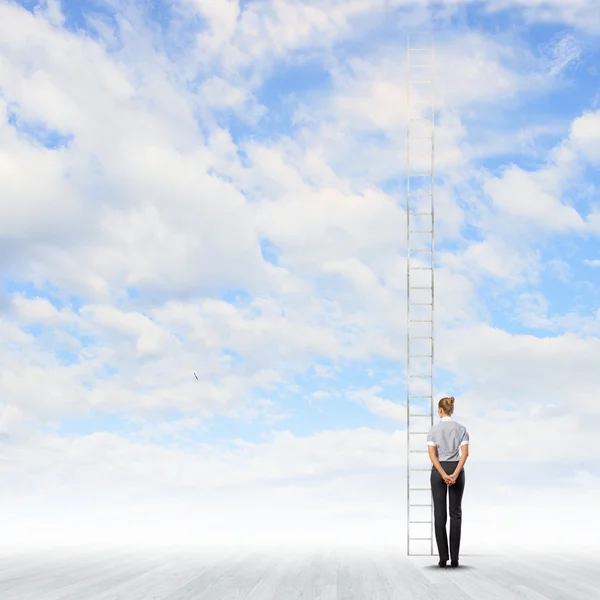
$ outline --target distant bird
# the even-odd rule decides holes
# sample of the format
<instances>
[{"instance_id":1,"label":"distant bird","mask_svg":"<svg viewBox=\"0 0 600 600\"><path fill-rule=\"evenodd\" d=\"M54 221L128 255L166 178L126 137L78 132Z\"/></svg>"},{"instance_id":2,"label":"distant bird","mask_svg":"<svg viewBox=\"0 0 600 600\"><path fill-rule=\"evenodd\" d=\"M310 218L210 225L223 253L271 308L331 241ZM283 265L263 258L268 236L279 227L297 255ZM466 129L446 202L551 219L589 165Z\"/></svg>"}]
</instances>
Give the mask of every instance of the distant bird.
<instances>
[{"instance_id":1,"label":"distant bird","mask_svg":"<svg viewBox=\"0 0 600 600\"><path fill-rule=\"evenodd\" d=\"M194 375L196 379L197 381L198 379L198 378L195 372Z\"/></svg>"}]
</instances>

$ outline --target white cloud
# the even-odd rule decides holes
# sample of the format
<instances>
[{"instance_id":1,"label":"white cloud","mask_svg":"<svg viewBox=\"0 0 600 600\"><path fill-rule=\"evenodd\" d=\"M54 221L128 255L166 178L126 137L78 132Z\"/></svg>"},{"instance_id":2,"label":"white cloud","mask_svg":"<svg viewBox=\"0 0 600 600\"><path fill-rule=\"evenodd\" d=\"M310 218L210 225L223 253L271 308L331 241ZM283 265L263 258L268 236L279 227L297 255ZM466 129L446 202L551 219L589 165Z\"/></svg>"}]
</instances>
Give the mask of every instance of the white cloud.
<instances>
[{"instance_id":1,"label":"white cloud","mask_svg":"<svg viewBox=\"0 0 600 600\"><path fill-rule=\"evenodd\" d=\"M377 395L382 389L376 386L375 388L347 392L347 396L353 401L363 404L370 412L378 416L383 417L397 423L406 423L406 408L397 402L392 401L381 397Z\"/></svg>"},{"instance_id":2,"label":"white cloud","mask_svg":"<svg viewBox=\"0 0 600 600\"><path fill-rule=\"evenodd\" d=\"M0 9L3 13L6 70L4 94L14 99L20 119L39 121L48 127L76 136L69 148L59 151L37 148L18 138L5 121L3 128L3 193L20 201L5 203L2 221L10 238L27 240L19 253L38 257L41 242L50 242L54 247L44 249L45 274L28 267L31 277L54 279L59 285L78 284L78 291L104 301L110 297L115 282L154 289L164 287L186 290L232 284L246 277L246 285L269 279L242 195L223 180L208 174L210 167L223 163L218 151L222 147L231 156L223 141L209 148L203 144L192 117L193 103L183 88L167 83L167 76L155 62L144 67L149 89L141 98L133 96L134 77L92 41L48 27L41 18L5 4ZM12 35L16 29L38 40L38 46L49 47L33 78L26 75L26 66L34 49L22 44L24 37ZM78 252L63 253L57 248L56 239L71 240L79 247ZM67 67L60 59L66 53L74 57ZM33 167L38 177L25 176Z\"/></svg>"},{"instance_id":3,"label":"white cloud","mask_svg":"<svg viewBox=\"0 0 600 600\"><path fill-rule=\"evenodd\" d=\"M336 62L330 70L333 80L333 93L323 98L317 107L299 106L295 119L310 130L309 139L318 139L325 155L339 173L363 176L365 164L369 166L368 181L396 176L399 163L404 170L407 102L406 48L398 43L385 43L382 47L361 57ZM435 105L439 115L436 121L436 173L450 178L458 172L468 172L467 162L472 150L465 144L466 130L457 112L456 107L481 106L504 97L512 97L529 86L529 74L521 65L522 73L507 65L517 58L505 45L480 35L468 34L458 43L452 38L444 37L436 42L435 77ZM429 108L429 86L412 84L411 89L413 115ZM381 137L374 145L372 136L375 131Z\"/></svg>"},{"instance_id":4,"label":"white cloud","mask_svg":"<svg viewBox=\"0 0 600 600\"><path fill-rule=\"evenodd\" d=\"M491 196L497 208L506 213L526 220L536 226L546 227L557 230L574 229L581 228L584 224L581 217L574 208L561 203L552 192L554 182L547 182L537 173L528 173L515 166L511 166L498 178L490 178L484 185L485 192Z\"/></svg>"},{"instance_id":5,"label":"white cloud","mask_svg":"<svg viewBox=\"0 0 600 600\"><path fill-rule=\"evenodd\" d=\"M240 86L235 86L220 77L213 76L202 83L201 90L208 107L219 109L230 109L234 111L243 119L252 124L257 122L260 118L266 114L266 107L258 105L248 91L248 90Z\"/></svg>"},{"instance_id":6,"label":"white cloud","mask_svg":"<svg viewBox=\"0 0 600 600\"><path fill-rule=\"evenodd\" d=\"M348 3L334 1L326 2L297 2L293 0L261 1L252 2L241 8L238 0L229 0L218 8L209 0L185 0L181 4L207 19L208 30L198 36L197 56L208 56L226 72L235 75L239 70L252 66L255 71L254 78L268 68L274 60L294 51L317 47L324 48L351 31L349 21L355 17L360 18L367 11L378 7L364 1Z\"/></svg>"},{"instance_id":7,"label":"white cloud","mask_svg":"<svg viewBox=\"0 0 600 600\"><path fill-rule=\"evenodd\" d=\"M218 5L208 0L188 0L188 4L199 12L207 21L210 34L202 36L205 43L212 42L214 50L221 49L221 44L229 44L236 29L236 25L240 15L240 9L239 0L226 0Z\"/></svg>"},{"instance_id":8,"label":"white cloud","mask_svg":"<svg viewBox=\"0 0 600 600\"><path fill-rule=\"evenodd\" d=\"M17 241L34 239L52 242L67 237L77 237L79 232L71 232L72 226L88 229L84 209L85 205L78 198L72 185L67 181L65 174L69 167L69 157L64 150L51 151L27 141L8 124L8 103L0 98L0 183L4 200L0 208L1 225L0 233L4 239ZM30 177L31 165L35 165L35 177Z\"/></svg>"},{"instance_id":9,"label":"white cloud","mask_svg":"<svg viewBox=\"0 0 600 600\"><path fill-rule=\"evenodd\" d=\"M557 23L579 28L586 32L594 34L600 31L600 18L597 11L597 6L594 0L488 0L487 4L490 11L498 11L508 8L522 9L522 14L529 22L548 23Z\"/></svg>"},{"instance_id":10,"label":"white cloud","mask_svg":"<svg viewBox=\"0 0 600 600\"><path fill-rule=\"evenodd\" d=\"M594 112L587 112L573 121L570 134L570 139L573 144L591 164L596 165L600 162L599 139L600 141L600 111Z\"/></svg>"},{"instance_id":11,"label":"white cloud","mask_svg":"<svg viewBox=\"0 0 600 600\"><path fill-rule=\"evenodd\" d=\"M549 48L550 72L551 75L557 75L578 61L582 54L582 50L581 45L575 37L567 34L562 36Z\"/></svg>"},{"instance_id":12,"label":"white cloud","mask_svg":"<svg viewBox=\"0 0 600 600\"><path fill-rule=\"evenodd\" d=\"M201 448L193 455L177 451L123 443L114 437L97 435L68 445L56 439L45 442L45 452L31 451L20 454L20 468L34 464L46 475L35 483L22 476L21 485L32 491L45 484L45 510L34 510L32 502L21 500L20 513L29 517L19 541L14 523L4 520L7 541L20 545L61 545L94 539L96 544L115 546L126 542L133 546L169 544L256 544L255 535L261 534L259 545L277 543L341 544L394 543L405 532L399 514L405 514L401 477L397 476L404 461L405 446L403 433L384 434L367 430L328 432L301 440L283 431L262 445L244 444L238 449L215 453L211 448ZM569 474L555 470L551 481L530 485L525 499L522 485L511 484L508 475L516 468L498 463L487 475L472 457L466 465L468 483L463 510L472 517L464 529L463 553L475 548L490 550L490 535L495 541L494 551L501 551L512 542L501 534L503 525L519 526L521 548L557 546L531 514L538 514L541 491L552 497L552 509L578 508L568 526L593 522L593 511L599 490L597 478L588 469ZM498 508L497 528L483 519L477 507L482 503ZM127 490L143 494L146 500L131 505L122 495ZM559 539L565 552L582 540L572 535ZM17 497L4 493L3 501L8 508L14 508ZM585 491L585 501L574 501L573 490ZM486 437L472 439L477 449L484 441ZM55 524L60 524L64 533L57 538ZM228 492L227 485L234 485L235 494ZM115 494L117 480L122 494ZM533 452L546 452L541 446Z\"/></svg>"},{"instance_id":13,"label":"white cloud","mask_svg":"<svg viewBox=\"0 0 600 600\"><path fill-rule=\"evenodd\" d=\"M593 364L599 340L594 334L584 336L570 331L561 335L549 337L537 337L533 335L513 335L500 329L485 325L473 325L440 332L440 341L436 351L440 367L452 371L458 386L469 386L469 400L464 401L467 411L477 408L479 413L485 419L485 407L498 403L510 406L516 417L536 402L553 403L557 408L557 414L567 419L572 418L574 423L581 420L586 415L595 415L598 411L594 390L598 384L598 373ZM547 308L542 297L539 307L542 312ZM459 346L453 342L458 339L462 340Z\"/></svg>"},{"instance_id":14,"label":"white cloud","mask_svg":"<svg viewBox=\"0 0 600 600\"><path fill-rule=\"evenodd\" d=\"M64 326L74 322L76 318L73 312L69 309L65 309L59 310L48 300L44 298L28 298L21 294L13 297L12 303L18 320L22 325L40 323L47 326L56 327Z\"/></svg>"},{"instance_id":15,"label":"white cloud","mask_svg":"<svg viewBox=\"0 0 600 600\"><path fill-rule=\"evenodd\" d=\"M455 272L466 275L471 282L481 282L486 276L502 281L505 285L513 286L525 283L533 284L538 280L540 267L540 256L539 252L526 248L526 244L515 245L494 232L490 232L484 241L474 241L469 243L464 251L452 253L448 252L438 252L437 256L442 267L446 267Z\"/></svg>"}]
</instances>

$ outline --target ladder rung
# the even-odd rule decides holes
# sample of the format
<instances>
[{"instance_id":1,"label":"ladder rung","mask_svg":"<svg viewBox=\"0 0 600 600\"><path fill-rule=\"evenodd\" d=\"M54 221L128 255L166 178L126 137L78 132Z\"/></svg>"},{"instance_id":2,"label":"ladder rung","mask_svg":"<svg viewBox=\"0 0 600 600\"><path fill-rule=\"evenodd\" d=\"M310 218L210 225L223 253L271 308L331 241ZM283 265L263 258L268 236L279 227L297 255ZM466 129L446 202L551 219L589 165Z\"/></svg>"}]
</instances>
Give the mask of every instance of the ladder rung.
<instances>
[{"instance_id":1,"label":"ladder rung","mask_svg":"<svg viewBox=\"0 0 600 600\"><path fill-rule=\"evenodd\" d=\"M409 524L417 524L432 523L432 521L430 520L426 520L410 521L409 519Z\"/></svg>"},{"instance_id":2,"label":"ladder rung","mask_svg":"<svg viewBox=\"0 0 600 600\"><path fill-rule=\"evenodd\" d=\"M407 120L412 121L431 121L434 120L430 117L411 117Z\"/></svg>"},{"instance_id":3,"label":"ladder rung","mask_svg":"<svg viewBox=\"0 0 600 600\"><path fill-rule=\"evenodd\" d=\"M410 270L432 270L432 267L409 267Z\"/></svg>"},{"instance_id":4,"label":"ladder rung","mask_svg":"<svg viewBox=\"0 0 600 600\"><path fill-rule=\"evenodd\" d=\"M413 213L409 212L409 214L415 216L419 216L432 215L432 213L430 212L417 212ZM426 195L432 195L430 194L423 194Z\"/></svg>"},{"instance_id":5,"label":"ladder rung","mask_svg":"<svg viewBox=\"0 0 600 600\"><path fill-rule=\"evenodd\" d=\"M431 540L431 537L421 538L423 537L413 537L408 539L417 541L419 540L423 541L425 540L427 541Z\"/></svg>"},{"instance_id":6,"label":"ladder rung","mask_svg":"<svg viewBox=\"0 0 600 600\"><path fill-rule=\"evenodd\" d=\"M433 339L433 337L431 336L411 336L411 339Z\"/></svg>"},{"instance_id":7,"label":"ladder rung","mask_svg":"<svg viewBox=\"0 0 600 600\"><path fill-rule=\"evenodd\" d=\"M409 230L409 233L433 233L433 230Z\"/></svg>"},{"instance_id":8,"label":"ladder rung","mask_svg":"<svg viewBox=\"0 0 600 600\"><path fill-rule=\"evenodd\" d=\"M433 322L432 319L412 319L408 322Z\"/></svg>"},{"instance_id":9,"label":"ladder rung","mask_svg":"<svg viewBox=\"0 0 600 600\"><path fill-rule=\"evenodd\" d=\"M416 378L430 378L433 376L429 375L409 375L409 377Z\"/></svg>"},{"instance_id":10,"label":"ladder rung","mask_svg":"<svg viewBox=\"0 0 600 600\"><path fill-rule=\"evenodd\" d=\"M410 289L432 289L432 286L410 286L409 290Z\"/></svg>"},{"instance_id":11,"label":"ladder rung","mask_svg":"<svg viewBox=\"0 0 600 600\"><path fill-rule=\"evenodd\" d=\"M433 469L429 468L409 468L409 470L414 471L430 471Z\"/></svg>"},{"instance_id":12,"label":"ladder rung","mask_svg":"<svg viewBox=\"0 0 600 600\"><path fill-rule=\"evenodd\" d=\"M409 140L429 140L433 139L433 136L411 136L409 133Z\"/></svg>"},{"instance_id":13,"label":"ladder rung","mask_svg":"<svg viewBox=\"0 0 600 600\"><path fill-rule=\"evenodd\" d=\"M413 193L409 192L408 194L409 196L420 197L428 197L434 195L431 193ZM430 213L410 213L409 211L409 214L432 214Z\"/></svg>"},{"instance_id":14,"label":"ladder rung","mask_svg":"<svg viewBox=\"0 0 600 600\"><path fill-rule=\"evenodd\" d=\"M433 356L434 355L426 354L420 354L418 355L408 355L409 358L432 358Z\"/></svg>"},{"instance_id":15,"label":"ladder rung","mask_svg":"<svg viewBox=\"0 0 600 600\"><path fill-rule=\"evenodd\" d=\"M409 250L409 252L433 252L433 249L411 249L413 250Z\"/></svg>"},{"instance_id":16,"label":"ladder rung","mask_svg":"<svg viewBox=\"0 0 600 600\"><path fill-rule=\"evenodd\" d=\"M424 435L422 434L427 434L430 432L426 431L420 432L421 431L412 432L408 431L409 435L412 434L417 434Z\"/></svg>"},{"instance_id":17,"label":"ladder rung","mask_svg":"<svg viewBox=\"0 0 600 600\"><path fill-rule=\"evenodd\" d=\"M430 413L414 413L416 414L411 414L408 416L413 417L430 417L433 415Z\"/></svg>"},{"instance_id":18,"label":"ladder rung","mask_svg":"<svg viewBox=\"0 0 600 600\"><path fill-rule=\"evenodd\" d=\"M427 453L430 451L426 450L409 450L409 452L416 453Z\"/></svg>"},{"instance_id":19,"label":"ladder rung","mask_svg":"<svg viewBox=\"0 0 600 600\"><path fill-rule=\"evenodd\" d=\"M428 173L410 173L409 172L408 177L432 177L434 173L430 172L426 172Z\"/></svg>"},{"instance_id":20,"label":"ladder rung","mask_svg":"<svg viewBox=\"0 0 600 600\"><path fill-rule=\"evenodd\" d=\"M430 507L433 505L429 504L409 504L409 506L422 507Z\"/></svg>"},{"instance_id":21,"label":"ladder rung","mask_svg":"<svg viewBox=\"0 0 600 600\"><path fill-rule=\"evenodd\" d=\"M411 306L428 305L433 305L433 303L427 303L421 302L419 303L415 302L411 302L410 304Z\"/></svg>"}]
</instances>

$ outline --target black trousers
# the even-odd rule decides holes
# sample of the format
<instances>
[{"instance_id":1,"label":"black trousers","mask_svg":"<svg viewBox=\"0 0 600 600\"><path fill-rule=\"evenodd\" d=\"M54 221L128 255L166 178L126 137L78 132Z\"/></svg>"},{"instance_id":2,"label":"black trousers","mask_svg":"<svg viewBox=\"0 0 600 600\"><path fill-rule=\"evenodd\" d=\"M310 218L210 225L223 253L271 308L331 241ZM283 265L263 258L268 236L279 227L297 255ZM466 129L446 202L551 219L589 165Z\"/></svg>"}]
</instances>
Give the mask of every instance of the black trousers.
<instances>
[{"instance_id":1,"label":"black trousers","mask_svg":"<svg viewBox=\"0 0 600 600\"><path fill-rule=\"evenodd\" d=\"M463 467L454 485L448 486L435 467L433 467L430 478L434 509L434 527L440 561L447 561L449 557L453 561L458 561L460 545L462 512L461 504L465 485L465 472ZM439 461L443 469L449 476L453 473L459 461ZM448 538L446 529L447 519L447 496L449 496L450 530L450 553L448 549Z\"/></svg>"}]
</instances>

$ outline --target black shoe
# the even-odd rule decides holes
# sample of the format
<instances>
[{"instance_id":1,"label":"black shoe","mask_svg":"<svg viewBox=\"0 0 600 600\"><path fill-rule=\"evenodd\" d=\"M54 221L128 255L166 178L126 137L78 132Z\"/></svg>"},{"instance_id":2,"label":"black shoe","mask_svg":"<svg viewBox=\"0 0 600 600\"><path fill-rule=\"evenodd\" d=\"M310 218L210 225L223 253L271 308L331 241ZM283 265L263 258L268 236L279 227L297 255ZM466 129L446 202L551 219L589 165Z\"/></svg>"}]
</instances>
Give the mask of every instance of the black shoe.
<instances>
[{"instance_id":1,"label":"black shoe","mask_svg":"<svg viewBox=\"0 0 600 600\"><path fill-rule=\"evenodd\" d=\"M447 567L446 563L448 562L446 561L442 561L440 560L438 564L439 567L441 568L445 568Z\"/></svg>"},{"instance_id":2,"label":"black shoe","mask_svg":"<svg viewBox=\"0 0 600 600\"><path fill-rule=\"evenodd\" d=\"M458 561L451 561L451 567L453 568L457 568L459 565Z\"/></svg>"}]
</instances>

